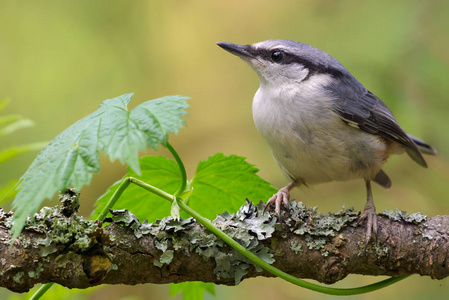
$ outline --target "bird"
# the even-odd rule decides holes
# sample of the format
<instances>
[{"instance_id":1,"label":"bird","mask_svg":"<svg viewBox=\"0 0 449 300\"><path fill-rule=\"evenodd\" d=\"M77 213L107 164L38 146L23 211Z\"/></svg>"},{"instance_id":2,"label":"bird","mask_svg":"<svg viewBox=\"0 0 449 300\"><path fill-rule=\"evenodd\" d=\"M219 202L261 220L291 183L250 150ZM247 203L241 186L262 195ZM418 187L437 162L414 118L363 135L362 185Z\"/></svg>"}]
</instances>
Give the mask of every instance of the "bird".
<instances>
[{"instance_id":1,"label":"bird","mask_svg":"<svg viewBox=\"0 0 449 300\"><path fill-rule=\"evenodd\" d=\"M252 67L259 77L260 85L254 96L252 104L253 119L257 129L267 142L274 158L290 183L277 191L266 203L266 208L274 204L276 215L280 217L281 206L288 208L290 199L290 192L293 188L335 181L345 181L355 179L364 179L367 193L366 203L357 223L359 225L366 221L365 246L367 246L373 235L377 236L377 216L372 194L371 182L373 181L385 188L391 188L391 180L382 168L390 155L407 153L413 161L426 168L427 164L422 154L437 154L436 150L425 142L405 132L385 103L368 90L336 59L327 53L307 44L291 40L273 39L252 44L242 45L219 41L217 45L240 58Z\"/></svg>"}]
</instances>

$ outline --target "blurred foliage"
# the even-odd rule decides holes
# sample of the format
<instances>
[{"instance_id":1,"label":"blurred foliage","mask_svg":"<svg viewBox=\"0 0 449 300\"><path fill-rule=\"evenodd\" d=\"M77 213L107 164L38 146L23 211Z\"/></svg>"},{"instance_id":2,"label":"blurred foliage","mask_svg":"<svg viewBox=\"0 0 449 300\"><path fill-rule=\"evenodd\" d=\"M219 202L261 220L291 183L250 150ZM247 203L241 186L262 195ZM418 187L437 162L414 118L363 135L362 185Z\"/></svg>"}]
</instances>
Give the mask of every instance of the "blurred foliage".
<instances>
[{"instance_id":1,"label":"blurred foliage","mask_svg":"<svg viewBox=\"0 0 449 300\"><path fill-rule=\"evenodd\" d=\"M13 133L22 128L30 127L34 125L32 121L19 115L0 115L0 138ZM18 146L10 146L0 150L0 164L10 160L22 154L35 150L39 150L44 147L46 143L41 143L31 143ZM17 180L9 178L6 184L0 181L0 203L4 202L13 198L17 192L14 188L17 183ZM11 102L7 99L0 99L0 112Z\"/></svg>"},{"instance_id":2,"label":"blurred foliage","mask_svg":"<svg viewBox=\"0 0 449 300\"><path fill-rule=\"evenodd\" d=\"M96 287L82 290L78 289L70 289L59 285L55 285L50 289L49 289L41 299L50 300L62 300L60 299L69 300L82 300L87 298L87 296L91 295L100 288ZM26 300L30 298L38 288L36 287L27 293L19 294L13 294L6 300Z\"/></svg>"},{"instance_id":3,"label":"blurred foliage","mask_svg":"<svg viewBox=\"0 0 449 300\"><path fill-rule=\"evenodd\" d=\"M254 127L251 114L251 100L258 86L258 78L251 69L214 45L218 40L244 44L275 38L286 38L308 43L329 53L337 59L370 90L387 103L405 129L438 149L440 155L427 158L429 169L422 169L405 156L392 158L385 168L394 183L389 191L374 186L374 198L378 210L399 208L411 212L420 211L428 215L449 214L446 186L449 179L449 132L446 124L449 108L446 98L449 93L449 33L449 1L385 0L378 1L286 0L213 1L187 0L112 1L64 0L32 1L0 1L0 95L15 100L4 110L8 114L17 113L35 121L35 128L2 138L2 148L44 140L50 140L71 124L97 108L99 100L132 91L136 92L136 99L153 98L173 94L185 94L193 98L187 130L170 140L185 162L191 178L199 161L217 152L244 156L261 171L260 175L277 186L282 186L287 182L273 160L267 146ZM360 180L346 183L336 182L296 191L292 194L307 205L318 205L321 211L336 211L343 205L362 209L365 198L364 186ZM274 279L255 279L242 282L239 287L217 287L216 298L206 295L206 299L250 298L280 299L334 299L334 297L311 293ZM404 297L411 299L444 299L449 291L447 280L438 281L417 277L406 280L384 290L352 299L366 299ZM83 189L81 196L92 203L115 181L123 176L126 170L119 164L104 163L102 175L94 176L91 186ZM151 295L168 298L167 286L145 285L134 287L109 287L105 289L110 300ZM0 182L21 177L35 156L25 153L18 159L1 164ZM351 276L336 286L357 286L379 280L371 277ZM87 216L93 208L86 204L81 211ZM104 294L95 294L85 299L104 299ZM1 298L8 293L0 291Z\"/></svg>"}]
</instances>

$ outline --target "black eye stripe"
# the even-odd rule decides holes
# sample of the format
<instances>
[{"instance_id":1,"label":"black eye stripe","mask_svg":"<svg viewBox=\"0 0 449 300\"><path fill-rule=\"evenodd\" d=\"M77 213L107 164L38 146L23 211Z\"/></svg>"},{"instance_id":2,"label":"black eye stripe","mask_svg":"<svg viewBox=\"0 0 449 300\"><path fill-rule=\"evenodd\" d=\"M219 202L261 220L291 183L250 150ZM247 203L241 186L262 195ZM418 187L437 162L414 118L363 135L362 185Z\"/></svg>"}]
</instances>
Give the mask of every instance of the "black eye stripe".
<instances>
[{"instance_id":1,"label":"black eye stripe","mask_svg":"<svg viewBox=\"0 0 449 300\"><path fill-rule=\"evenodd\" d=\"M264 49L250 49L249 53L250 52L253 56L260 57L262 60L271 61L278 64L286 65L295 63L303 65L305 68L309 69L310 75L317 74L328 74L336 78L346 76L343 72L337 69L321 64L314 63L309 60L299 56L280 49L270 49L272 50ZM271 56L276 52L283 52L283 58L278 61L274 61Z\"/></svg>"}]
</instances>

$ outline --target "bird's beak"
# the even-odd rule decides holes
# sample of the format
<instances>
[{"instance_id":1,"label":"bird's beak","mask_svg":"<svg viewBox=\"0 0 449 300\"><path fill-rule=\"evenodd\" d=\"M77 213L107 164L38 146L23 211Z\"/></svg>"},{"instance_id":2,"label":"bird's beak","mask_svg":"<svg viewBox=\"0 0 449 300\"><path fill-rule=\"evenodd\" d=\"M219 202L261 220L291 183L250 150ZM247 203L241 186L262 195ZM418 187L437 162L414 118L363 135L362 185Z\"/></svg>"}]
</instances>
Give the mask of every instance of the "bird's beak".
<instances>
[{"instance_id":1,"label":"bird's beak","mask_svg":"<svg viewBox=\"0 0 449 300\"><path fill-rule=\"evenodd\" d=\"M250 64L250 65L255 66L256 63L260 64L263 68L266 65L261 61L254 55L252 50L251 45L241 45L225 42L217 42L217 45L229 52L239 57Z\"/></svg>"},{"instance_id":2,"label":"bird's beak","mask_svg":"<svg viewBox=\"0 0 449 300\"><path fill-rule=\"evenodd\" d=\"M241 45L225 42L217 42L217 45L224 49L225 50L243 59L254 58L254 56L250 51L249 53L250 47L250 45Z\"/></svg>"}]
</instances>

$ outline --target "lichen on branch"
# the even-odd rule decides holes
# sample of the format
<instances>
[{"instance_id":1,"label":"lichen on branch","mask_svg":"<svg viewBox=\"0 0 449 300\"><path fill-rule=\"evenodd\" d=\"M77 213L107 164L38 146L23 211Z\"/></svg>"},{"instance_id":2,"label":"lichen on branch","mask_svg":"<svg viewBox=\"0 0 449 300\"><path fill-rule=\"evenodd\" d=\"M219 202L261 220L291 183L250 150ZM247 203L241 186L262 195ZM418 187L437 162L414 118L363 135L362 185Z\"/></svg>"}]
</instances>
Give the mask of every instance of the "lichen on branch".
<instances>
[{"instance_id":1,"label":"lichen on branch","mask_svg":"<svg viewBox=\"0 0 449 300\"><path fill-rule=\"evenodd\" d=\"M102 222L85 220L76 214L78 193L67 191L62 197L64 205L51 208L45 207L27 222L25 229L9 248L12 237L9 232L13 213L5 213L0 208L0 264L1 286L17 292L25 292L38 283L54 282L72 288L85 288L100 284L176 283L187 281L199 281L230 285L236 285L243 279L258 276L274 276L255 265L191 218L177 221L169 216L153 223L141 222L128 210L111 211L111 216ZM300 203L292 202L288 211L284 212L280 223L272 212L264 212L262 203L255 205L248 201L234 214L225 212L212 221L216 226L265 261L294 276L314 279L324 283L333 283L351 274L398 276L415 273L439 279L448 276L448 248L449 216L427 217L421 214L408 214L404 212L384 212L378 216L379 227L377 240L371 242L365 250L365 226L357 226L358 212L351 209L343 209L336 213L322 214L315 208L308 208Z\"/></svg>"}]
</instances>

